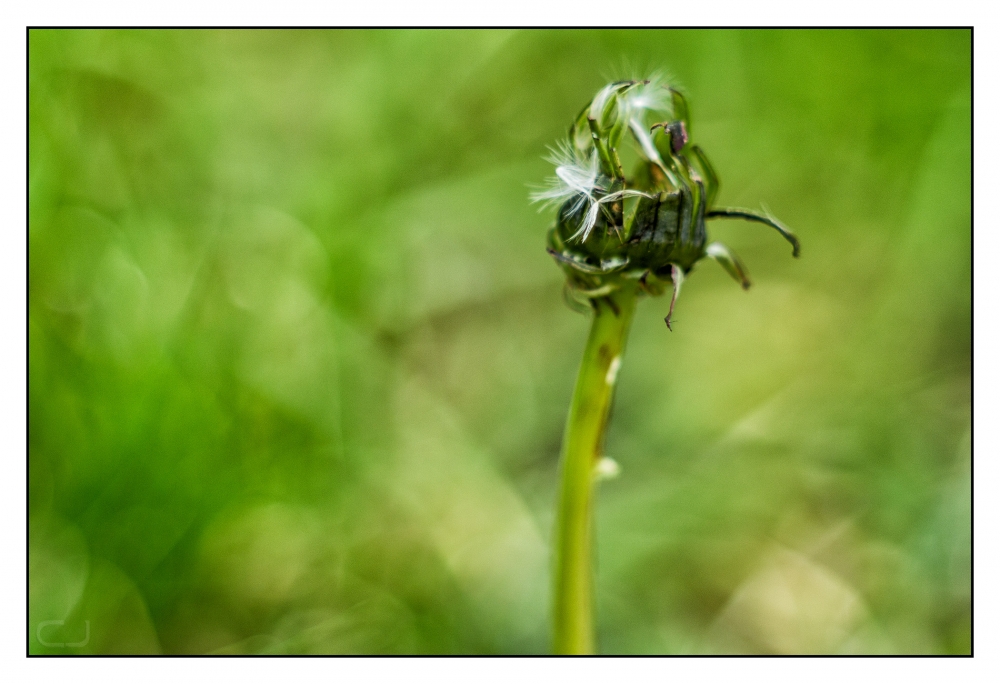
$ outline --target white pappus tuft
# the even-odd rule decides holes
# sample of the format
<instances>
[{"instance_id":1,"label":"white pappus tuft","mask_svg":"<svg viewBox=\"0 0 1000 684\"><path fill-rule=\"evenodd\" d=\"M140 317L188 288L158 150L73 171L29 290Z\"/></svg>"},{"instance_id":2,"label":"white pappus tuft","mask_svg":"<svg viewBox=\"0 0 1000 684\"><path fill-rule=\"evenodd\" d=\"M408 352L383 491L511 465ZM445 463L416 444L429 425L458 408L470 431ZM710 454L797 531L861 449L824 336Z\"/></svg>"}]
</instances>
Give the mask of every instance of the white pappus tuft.
<instances>
[{"instance_id":1,"label":"white pappus tuft","mask_svg":"<svg viewBox=\"0 0 1000 684\"><path fill-rule=\"evenodd\" d=\"M570 213L575 214L587 205L587 211L578 231L568 239L580 238L584 242L596 224L602 206L630 196L648 196L641 191L626 189L607 194L608 187L605 179L601 176L596 152L592 150L588 158L584 158L567 143L561 142L547 159L556 165L555 178L549 179L549 188L530 194L531 200L558 207L571 200Z\"/></svg>"},{"instance_id":2,"label":"white pappus tuft","mask_svg":"<svg viewBox=\"0 0 1000 684\"><path fill-rule=\"evenodd\" d=\"M608 187L601 181L599 165L596 153L592 150L588 158L583 157L567 143L563 141L554 148L546 159L556 166L555 177L548 180L549 188L532 193L530 197L532 201L544 202L546 206L560 206L566 201L575 197L577 200L572 207L573 212L579 211L588 200L593 198L594 192L604 192Z\"/></svg>"},{"instance_id":3,"label":"white pappus tuft","mask_svg":"<svg viewBox=\"0 0 1000 684\"><path fill-rule=\"evenodd\" d=\"M665 166L654 144L646 122L646 112L659 112L669 117L673 116L673 100L670 88L661 76L653 74L647 81L638 84L622 95L622 102L627 111L628 124L644 155L650 161L665 169Z\"/></svg>"},{"instance_id":4,"label":"white pappus tuft","mask_svg":"<svg viewBox=\"0 0 1000 684\"><path fill-rule=\"evenodd\" d=\"M653 75L648 79L636 84L621 95L623 104L627 110L631 121L637 121L640 125L644 125L644 112L661 112L671 117L673 110L673 100L670 88L664 80L659 75Z\"/></svg>"}]
</instances>

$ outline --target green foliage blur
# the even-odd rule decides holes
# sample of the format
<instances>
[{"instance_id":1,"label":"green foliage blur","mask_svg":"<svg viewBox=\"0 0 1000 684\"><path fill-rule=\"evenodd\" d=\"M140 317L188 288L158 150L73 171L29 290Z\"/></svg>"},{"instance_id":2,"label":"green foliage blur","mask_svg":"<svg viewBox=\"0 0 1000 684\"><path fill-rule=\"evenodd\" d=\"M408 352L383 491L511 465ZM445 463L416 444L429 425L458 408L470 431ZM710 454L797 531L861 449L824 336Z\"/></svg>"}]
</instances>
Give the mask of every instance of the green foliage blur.
<instances>
[{"instance_id":1,"label":"green foliage blur","mask_svg":"<svg viewBox=\"0 0 1000 684\"><path fill-rule=\"evenodd\" d=\"M737 220L708 226L746 261L755 285L746 293L707 259L686 280L671 334L664 325L665 298L641 301L621 374L607 453L623 467L619 478L602 483L597 512L599 649L604 653L970 653L971 34L964 30L400 31L32 30L29 34L29 653L545 653L548 648L549 553L560 437L589 321L563 305L561 272L543 249L553 212L539 214L526 197L552 170L542 157L606 81L665 69L686 90L692 109L692 138L706 150L722 178L719 204L759 209L762 202L802 238L801 260L773 230Z\"/></svg>"}]
</instances>

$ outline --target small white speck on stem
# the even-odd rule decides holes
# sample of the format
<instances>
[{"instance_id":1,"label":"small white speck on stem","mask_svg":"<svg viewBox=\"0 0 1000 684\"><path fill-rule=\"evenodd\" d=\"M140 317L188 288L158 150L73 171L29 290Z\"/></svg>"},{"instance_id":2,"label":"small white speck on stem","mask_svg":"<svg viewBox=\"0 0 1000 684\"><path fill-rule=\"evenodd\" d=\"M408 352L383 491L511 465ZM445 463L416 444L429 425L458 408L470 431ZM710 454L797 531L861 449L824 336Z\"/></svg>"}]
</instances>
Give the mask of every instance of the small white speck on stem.
<instances>
[{"instance_id":1,"label":"small white speck on stem","mask_svg":"<svg viewBox=\"0 0 1000 684\"><path fill-rule=\"evenodd\" d=\"M594 472L597 480L608 480L616 477L621 473L621 468L617 461L607 456L603 456L596 462Z\"/></svg>"},{"instance_id":2,"label":"small white speck on stem","mask_svg":"<svg viewBox=\"0 0 1000 684\"><path fill-rule=\"evenodd\" d=\"M621 356L617 356L612 359L606 375L606 383L609 385L613 385L616 381L617 375L621 365Z\"/></svg>"}]
</instances>

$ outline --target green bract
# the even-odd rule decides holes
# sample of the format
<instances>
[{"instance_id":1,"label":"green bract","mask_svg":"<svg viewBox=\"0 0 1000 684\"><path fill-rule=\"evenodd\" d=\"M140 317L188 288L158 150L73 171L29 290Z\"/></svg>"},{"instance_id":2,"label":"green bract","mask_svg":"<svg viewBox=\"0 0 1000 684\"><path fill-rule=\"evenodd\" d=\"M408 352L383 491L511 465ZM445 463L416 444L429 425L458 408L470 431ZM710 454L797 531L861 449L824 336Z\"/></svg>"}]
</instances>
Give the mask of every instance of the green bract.
<instances>
[{"instance_id":1,"label":"green bract","mask_svg":"<svg viewBox=\"0 0 1000 684\"><path fill-rule=\"evenodd\" d=\"M751 285L742 261L724 244L707 240L705 219L737 218L764 223L779 231L793 246L793 256L799 256L799 240L775 219L741 209L717 208L714 204L720 181L701 148L689 142L688 107L682 93L656 79L620 81L606 85L580 113L569 132L568 138L557 146L550 159L557 167L549 188L534 194L532 199L558 205L556 222L548 235L548 250L566 272L568 301L573 303L605 297L621 287L624 280L636 281L641 291L659 296L672 284L670 311L665 319L668 327L683 277L706 255L718 261L745 289ZM638 160L631 176L625 174L619 154L626 136L633 141Z\"/></svg>"}]
</instances>

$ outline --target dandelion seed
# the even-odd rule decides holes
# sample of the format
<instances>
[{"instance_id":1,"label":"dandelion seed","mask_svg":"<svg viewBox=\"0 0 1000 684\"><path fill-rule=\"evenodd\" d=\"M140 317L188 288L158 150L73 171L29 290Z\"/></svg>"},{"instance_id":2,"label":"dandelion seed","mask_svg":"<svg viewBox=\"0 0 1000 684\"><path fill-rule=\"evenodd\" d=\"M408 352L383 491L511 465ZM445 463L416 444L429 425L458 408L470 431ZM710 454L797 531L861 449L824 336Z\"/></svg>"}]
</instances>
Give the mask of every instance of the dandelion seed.
<instances>
[{"instance_id":1,"label":"dandelion seed","mask_svg":"<svg viewBox=\"0 0 1000 684\"><path fill-rule=\"evenodd\" d=\"M627 109L627 117L629 126L644 156L650 161L665 169L665 166L647 128L646 117L646 112L658 112L668 117L673 116L673 103L671 90L661 76L653 75L646 81L636 85L622 96L624 105Z\"/></svg>"},{"instance_id":2,"label":"dandelion seed","mask_svg":"<svg viewBox=\"0 0 1000 684\"><path fill-rule=\"evenodd\" d=\"M622 100L631 121L637 120L642 124L645 112L659 112L672 116L673 110L672 92L660 76L654 76L646 81L641 82L621 95Z\"/></svg>"},{"instance_id":3,"label":"dandelion seed","mask_svg":"<svg viewBox=\"0 0 1000 684\"><path fill-rule=\"evenodd\" d=\"M595 226L603 206L631 196L649 196L641 191L628 189L606 194L608 187L606 180L601 178L597 157L593 153L587 158L583 158L564 141L554 149L548 160L556 166L555 177L548 180L549 187L531 194L532 201L544 202L546 206L554 205L560 206L572 200L568 207L568 214L577 214L586 206L587 210L579 229L570 239L585 241Z\"/></svg>"},{"instance_id":4,"label":"dandelion seed","mask_svg":"<svg viewBox=\"0 0 1000 684\"><path fill-rule=\"evenodd\" d=\"M594 192L604 192L608 187L601 181L598 161L595 153L591 153L589 158L583 158L565 142L561 142L546 159L556 166L555 177L548 180L548 188L531 194L531 201L544 202L544 206L558 206L571 199L575 200L570 213L576 213L587 203L588 199L593 200Z\"/></svg>"}]
</instances>

